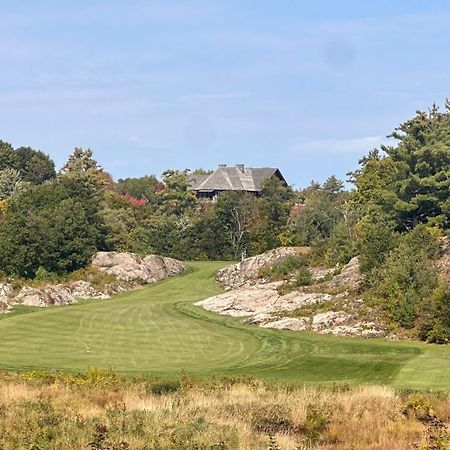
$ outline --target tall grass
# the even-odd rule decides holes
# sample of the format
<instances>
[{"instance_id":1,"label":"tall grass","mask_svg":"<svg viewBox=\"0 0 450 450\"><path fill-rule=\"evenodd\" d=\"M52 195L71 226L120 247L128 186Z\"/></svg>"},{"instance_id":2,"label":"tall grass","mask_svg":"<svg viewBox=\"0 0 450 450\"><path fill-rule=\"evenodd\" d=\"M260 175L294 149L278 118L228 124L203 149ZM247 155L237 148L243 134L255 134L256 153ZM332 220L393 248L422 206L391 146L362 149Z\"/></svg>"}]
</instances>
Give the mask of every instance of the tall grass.
<instances>
[{"instance_id":1,"label":"tall grass","mask_svg":"<svg viewBox=\"0 0 450 450\"><path fill-rule=\"evenodd\" d=\"M73 375L54 373L2 374L0 386L0 448L4 450L21 449L48 450L107 449L111 450L140 449L241 449L246 450L275 448L280 450L309 449L331 449L404 450L413 448L430 449L442 449L449 448L446 424L450 417L450 400L447 394L402 394L389 387L363 386L348 388L277 387L254 380L223 379L215 382L197 382L184 374L177 382L145 378L135 379L123 378L111 372L94 370L87 374Z\"/></svg>"}]
</instances>

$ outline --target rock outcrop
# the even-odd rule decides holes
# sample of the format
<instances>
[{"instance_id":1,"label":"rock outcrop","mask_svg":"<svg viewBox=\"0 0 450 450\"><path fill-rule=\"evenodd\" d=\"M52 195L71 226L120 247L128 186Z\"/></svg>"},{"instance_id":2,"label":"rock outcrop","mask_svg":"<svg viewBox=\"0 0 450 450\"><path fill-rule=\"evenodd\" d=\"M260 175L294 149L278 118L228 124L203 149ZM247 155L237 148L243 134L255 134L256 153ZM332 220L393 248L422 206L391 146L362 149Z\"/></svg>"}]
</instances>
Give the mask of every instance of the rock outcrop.
<instances>
[{"instance_id":1,"label":"rock outcrop","mask_svg":"<svg viewBox=\"0 0 450 450\"><path fill-rule=\"evenodd\" d=\"M323 283L323 286L327 288L340 288L344 287L346 289L353 290L357 290L360 286L362 280L362 276L361 276L358 257L354 257L344 266L342 270L339 274L334 276L330 281Z\"/></svg>"},{"instance_id":2,"label":"rock outcrop","mask_svg":"<svg viewBox=\"0 0 450 450\"><path fill-rule=\"evenodd\" d=\"M290 255L301 255L307 253L309 249L305 247L281 247L256 256L248 258L241 262L220 270L217 273L216 280L223 284L226 288L230 289L257 282L259 272L263 267L270 266Z\"/></svg>"},{"instance_id":3,"label":"rock outcrop","mask_svg":"<svg viewBox=\"0 0 450 450\"><path fill-rule=\"evenodd\" d=\"M185 269L185 265L180 261L171 258L154 255L149 255L143 258L133 253L105 252L99 252L93 257L92 265L99 270L114 276L119 280L128 282L139 281L146 283L154 283L162 280L168 277L182 273Z\"/></svg>"},{"instance_id":4,"label":"rock outcrop","mask_svg":"<svg viewBox=\"0 0 450 450\"><path fill-rule=\"evenodd\" d=\"M7 303L8 299L9 299L13 292L13 287L11 284L7 283L0 283L0 303Z\"/></svg>"},{"instance_id":5,"label":"rock outcrop","mask_svg":"<svg viewBox=\"0 0 450 450\"><path fill-rule=\"evenodd\" d=\"M24 286L13 299L14 304L20 304L28 306L44 307L51 306L61 306L75 303L80 299L105 299L121 291L117 286L113 288L112 286L106 287L102 290L96 290L89 282L83 281L77 281L65 285L61 284L38 286Z\"/></svg>"},{"instance_id":6,"label":"rock outcrop","mask_svg":"<svg viewBox=\"0 0 450 450\"><path fill-rule=\"evenodd\" d=\"M226 292L196 303L199 306L216 313L246 318L246 323L267 328L298 331L306 330L326 334L349 336L379 337L386 334L386 330L373 322L366 322L358 319L358 311L362 306L362 302L358 295L361 279L358 258L354 258L336 275L329 279L329 275L333 273L331 269L310 268L317 283L312 286L297 288L283 296L279 287L285 282L270 282L259 278L260 268L274 264L287 256L305 253L305 248L288 248L284 247L247 259L240 263L219 271L216 278L226 286ZM319 281L326 276L328 281Z\"/></svg>"},{"instance_id":7,"label":"rock outcrop","mask_svg":"<svg viewBox=\"0 0 450 450\"><path fill-rule=\"evenodd\" d=\"M93 258L92 266L99 271L112 275L115 281L97 288L91 282L82 280L64 284L54 284L30 285L22 287L19 292L14 292L11 284L0 283L0 305L7 305L0 310L6 310L10 304L21 304L29 306L46 307L55 305L66 305L75 303L80 299L106 299L118 293L135 288L136 286L158 282L168 277L182 273L185 269L184 263L174 259L152 255L142 258L132 253L106 252L98 252Z\"/></svg>"},{"instance_id":8,"label":"rock outcrop","mask_svg":"<svg viewBox=\"0 0 450 450\"><path fill-rule=\"evenodd\" d=\"M279 281L274 283L260 284L240 288L197 302L196 305L201 306L206 309L221 314L236 316L247 316L284 311L292 311L304 306L330 301L332 296L326 293L312 293L297 291L284 295L280 294L276 288L280 285Z\"/></svg>"},{"instance_id":9,"label":"rock outcrop","mask_svg":"<svg viewBox=\"0 0 450 450\"><path fill-rule=\"evenodd\" d=\"M9 303L14 291L13 287L11 284L4 282L6 283L0 283L0 313L2 313L6 312L9 308Z\"/></svg>"}]
</instances>

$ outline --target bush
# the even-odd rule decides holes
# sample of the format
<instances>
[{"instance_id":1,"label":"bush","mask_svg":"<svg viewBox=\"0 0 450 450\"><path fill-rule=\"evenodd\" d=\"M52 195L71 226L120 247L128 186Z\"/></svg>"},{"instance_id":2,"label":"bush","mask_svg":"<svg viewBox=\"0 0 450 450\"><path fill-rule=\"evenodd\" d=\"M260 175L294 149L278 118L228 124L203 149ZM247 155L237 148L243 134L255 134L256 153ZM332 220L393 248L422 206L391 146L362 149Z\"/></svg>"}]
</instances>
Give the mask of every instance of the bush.
<instances>
[{"instance_id":1,"label":"bush","mask_svg":"<svg viewBox=\"0 0 450 450\"><path fill-rule=\"evenodd\" d=\"M153 394L156 395L162 395L170 393L177 392L181 387L180 381L176 380L166 380L168 381L163 381L154 383L149 386L148 391L148 392Z\"/></svg>"},{"instance_id":2,"label":"bush","mask_svg":"<svg viewBox=\"0 0 450 450\"><path fill-rule=\"evenodd\" d=\"M313 276L310 270L306 267L301 267L297 275L295 282L297 286L307 286L313 284L314 280Z\"/></svg>"},{"instance_id":3,"label":"bush","mask_svg":"<svg viewBox=\"0 0 450 450\"><path fill-rule=\"evenodd\" d=\"M289 255L276 262L271 266L265 266L260 269L258 274L260 278L269 277L273 281L277 281L281 280L286 279L295 271L303 267L307 264L307 259L305 256L293 255Z\"/></svg>"},{"instance_id":4,"label":"bush","mask_svg":"<svg viewBox=\"0 0 450 450\"><path fill-rule=\"evenodd\" d=\"M426 230L418 225L415 230L402 237L398 246L391 250L383 263L379 267L374 267L368 276L369 287L368 296L387 313L388 319L404 328L413 328L416 324L424 307L437 285L438 279L436 271L429 266L428 257L433 246L433 242Z\"/></svg>"},{"instance_id":5,"label":"bush","mask_svg":"<svg viewBox=\"0 0 450 450\"><path fill-rule=\"evenodd\" d=\"M55 277L54 276L53 274L47 271L44 267L40 266L39 267L36 272L35 276L35 280L40 281L46 281L50 280Z\"/></svg>"},{"instance_id":6,"label":"bush","mask_svg":"<svg viewBox=\"0 0 450 450\"><path fill-rule=\"evenodd\" d=\"M420 339L433 343L440 344L445 344L450 342L450 288L445 283L441 283L434 291L432 296L423 305L421 313L422 322L419 334Z\"/></svg>"}]
</instances>

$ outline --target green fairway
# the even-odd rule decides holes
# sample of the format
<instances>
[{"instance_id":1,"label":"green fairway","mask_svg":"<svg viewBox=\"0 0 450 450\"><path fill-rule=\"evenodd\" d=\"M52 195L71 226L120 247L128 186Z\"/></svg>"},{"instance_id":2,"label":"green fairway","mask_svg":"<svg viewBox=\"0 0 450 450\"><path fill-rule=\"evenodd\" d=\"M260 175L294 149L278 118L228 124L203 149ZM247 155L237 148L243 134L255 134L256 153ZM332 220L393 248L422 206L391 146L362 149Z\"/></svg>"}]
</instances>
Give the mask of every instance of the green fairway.
<instances>
[{"instance_id":1,"label":"green fairway","mask_svg":"<svg viewBox=\"0 0 450 450\"><path fill-rule=\"evenodd\" d=\"M240 320L213 314L193 306L193 302L218 293L222 290L214 281L214 272L225 263L207 262L191 263L188 273L108 300L91 301L69 306L27 311L23 309L0 320L0 369L59 369L73 371L97 367L111 368L126 373L146 373L158 376L176 376L183 370L199 376L222 375L252 375L261 378L303 383L366 382L385 383L402 387L419 388L450 389L450 348L416 343L340 338L305 333L271 330L243 325Z\"/></svg>"}]
</instances>

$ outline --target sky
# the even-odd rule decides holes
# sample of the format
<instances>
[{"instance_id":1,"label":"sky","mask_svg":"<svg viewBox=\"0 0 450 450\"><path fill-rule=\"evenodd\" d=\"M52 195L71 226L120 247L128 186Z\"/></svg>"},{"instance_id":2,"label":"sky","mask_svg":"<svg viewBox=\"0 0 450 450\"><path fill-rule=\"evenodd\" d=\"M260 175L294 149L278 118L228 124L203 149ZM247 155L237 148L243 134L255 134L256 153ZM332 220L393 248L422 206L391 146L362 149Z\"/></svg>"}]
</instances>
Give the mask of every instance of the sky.
<instances>
[{"instance_id":1,"label":"sky","mask_svg":"<svg viewBox=\"0 0 450 450\"><path fill-rule=\"evenodd\" d=\"M359 159L371 149L393 140L386 137L401 123L413 116L416 110L427 110L434 102L442 106L450 92L450 2L445 0L353 0L160 0L79 0L75 1L37 0L0 0L0 139L17 146L30 146L48 153L60 168L76 146L90 147L100 164L116 178L160 174L167 168L215 168L219 163L242 164L253 167L279 167L289 183L301 188L312 180L323 181L332 173L345 180L346 173L357 168Z\"/></svg>"}]
</instances>

